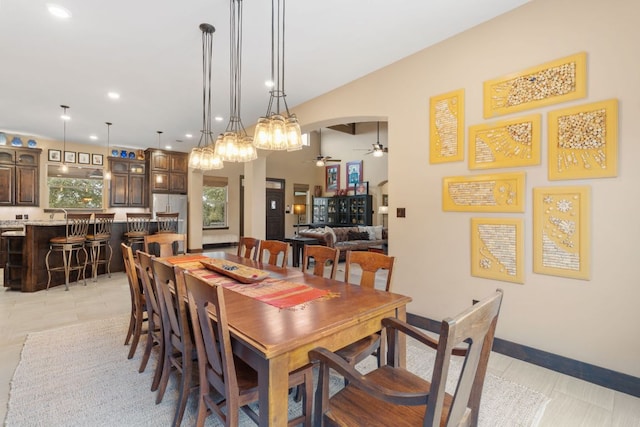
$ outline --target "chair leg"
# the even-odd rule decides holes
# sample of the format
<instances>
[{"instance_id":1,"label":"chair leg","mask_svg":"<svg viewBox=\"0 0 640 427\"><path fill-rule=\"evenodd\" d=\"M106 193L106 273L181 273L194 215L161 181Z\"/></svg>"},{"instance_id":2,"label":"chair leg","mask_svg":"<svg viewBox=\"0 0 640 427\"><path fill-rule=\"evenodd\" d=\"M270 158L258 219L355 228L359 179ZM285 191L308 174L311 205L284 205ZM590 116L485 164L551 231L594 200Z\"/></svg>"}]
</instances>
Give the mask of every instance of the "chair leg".
<instances>
[{"instance_id":1,"label":"chair leg","mask_svg":"<svg viewBox=\"0 0 640 427\"><path fill-rule=\"evenodd\" d=\"M136 314L135 324L133 332L133 339L128 356L128 359L131 359L134 355L140 338L142 326L142 314Z\"/></svg>"},{"instance_id":2,"label":"chair leg","mask_svg":"<svg viewBox=\"0 0 640 427\"><path fill-rule=\"evenodd\" d=\"M146 344L145 342L145 347L139 370L140 373L144 372L147 364L154 344L154 340L153 335L150 331L147 335Z\"/></svg>"},{"instance_id":3,"label":"chair leg","mask_svg":"<svg viewBox=\"0 0 640 427\"><path fill-rule=\"evenodd\" d=\"M191 355L187 355L183 354L182 359L182 373L180 395L179 401L174 418L173 423L174 427L180 426L182 421L190 391L191 379L193 372L193 363L191 359Z\"/></svg>"},{"instance_id":4,"label":"chair leg","mask_svg":"<svg viewBox=\"0 0 640 427\"><path fill-rule=\"evenodd\" d=\"M208 414L207 405L206 405L204 396L200 395L199 398L198 406L198 410L196 426L199 427L203 427Z\"/></svg>"},{"instance_id":5,"label":"chair leg","mask_svg":"<svg viewBox=\"0 0 640 427\"><path fill-rule=\"evenodd\" d=\"M49 264L49 257L52 251L52 249L50 248L46 255L45 260L46 269L47 269L48 278L46 290L48 291L50 285L51 279L51 272Z\"/></svg>"},{"instance_id":6,"label":"chair leg","mask_svg":"<svg viewBox=\"0 0 640 427\"><path fill-rule=\"evenodd\" d=\"M130 340L133 335L133 333L135 325L135 317L133 313L131 313L128 331L125 340L124 345L128 345ZM133 306L132 309L133 311Z\"/></svg>"},{"instance_id":7,"label":"chair leg","mask_svg":"<svg viewBox=\"0 0 640 427\"><path fill-rule=\"evenodd\" d=\"M152 382L151 391L155 391L158 389L162 373L163 373L163 365L165 352L164 343L160 341L159 346L159 352L156 365L154 377Z\"/></svg>"},{"instance_id":8,"label":"chair leg","mask_svg":"<svg viewBox=\"0 0 640 427\"><path fill-rule=\"evenodd\" d=\"M70 264L71 260L71 254L70 252L68 256L67 254L67 249L63 248L62 252L63 256L64 269L65 277L65 291L68 291L69 287Z\"/></svg>"},{"instance_id":9,"label":"chair leg","mask_svg":"<svg viewBox=\"0 0 640 427\"><path fill-rule=\"evenodd\" d=\"M171 350L169 348L168 350L165 345L165 352L162 363L162 373L159 384L156 399L156 404L161 403L168 384L169 376L171 370L171 366L169 358L171 354L167 352Z\"/></svg>"},{"instance_id":10,"label":"chair leg","mask_svg":"<svg viewBox=\"0 0 640 427\"><path fill-rule=\"evenodd\" d=\"M108 275L109 278L111 278L111 276L110 265L113 253L113 250L108 241L106 241L105 244L105 257L106 255L107 247L109 250L109 255L108 260L106 264L106 268Z\"/></svg>"}]
</instances>

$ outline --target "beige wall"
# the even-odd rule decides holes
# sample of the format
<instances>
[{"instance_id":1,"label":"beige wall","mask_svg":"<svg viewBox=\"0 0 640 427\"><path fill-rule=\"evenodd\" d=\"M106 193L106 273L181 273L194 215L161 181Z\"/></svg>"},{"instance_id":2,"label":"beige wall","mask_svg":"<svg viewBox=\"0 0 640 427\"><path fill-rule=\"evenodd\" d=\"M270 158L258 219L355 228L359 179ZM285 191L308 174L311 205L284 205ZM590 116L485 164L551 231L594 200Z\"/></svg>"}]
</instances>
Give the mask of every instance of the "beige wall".
<instances>
[{"instance_id":1,"label":"beige wall","mask_svg":"<svg viewBox=\"0 0 640 427\"><path fill-rule=\"evenodd\" d=\"M436 319L452 315L498 287L504 289L505 295L497 337L635 376L640 376L640 342L636 339L640 334L640 282L636 269L640 262L640 252L636 247L640 232L637 210L640 206L640 169L633 164L640 155L636 126L640 115L640 59L636 54L640 31L636 18L640 15L640 3L634 0L615 0L607 2L592 0L535 0L513 11L296 108L297 115L306 125L344 117L371 116L388 117L391 146L389 157L389 188L391 213L398 207L406 208L406 219L389 215L390 252L397 257L393 283L394 291L412 296L410 312ZM443 212L441 206L441 183L444 176L471 174L465 162L430 165L428 159L428 97L460 88L465 88L467 125L482 123L482 82L487 80L582 51L588 54L588 98L534 110L543 114L543 126L546 131L546 112L554 109L612 98L619 98L619 176L615 178L554 182L547 181L546 135L543 131L542 165L525 168L527 192L525 213L495 215ZM532 187L586 184L591 187L591 281L583 281L532 273ZM470 277L470 217L516 217L525 220L525 285Z\"/></svg>"}]
</instances>

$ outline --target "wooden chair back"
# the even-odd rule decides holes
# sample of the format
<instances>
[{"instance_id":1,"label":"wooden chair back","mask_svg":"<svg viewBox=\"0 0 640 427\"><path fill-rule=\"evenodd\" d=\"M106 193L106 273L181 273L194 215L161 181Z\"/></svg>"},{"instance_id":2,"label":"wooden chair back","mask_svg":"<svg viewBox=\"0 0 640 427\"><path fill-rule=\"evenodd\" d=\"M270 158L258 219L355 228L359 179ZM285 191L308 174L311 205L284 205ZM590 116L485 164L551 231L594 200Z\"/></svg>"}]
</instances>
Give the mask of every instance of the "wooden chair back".
<instances>
[{"instance_id":1,"label":"wooden chair back","mask_svg":"<svg viewBox=\"0 0 640 427\"><path fill-rule=\"evenodd\" d=\"M158 229L157 232L160 233L178 233L179 212L171 213L173 212L156 212L157 224Z\"/></svg>"},{"instance_id":2,"label":"wooden chair back","mask_svg":"<svg viewBox=\"0 0 640 427\"><path fill-rule=\"evenodd\" d=\"M162 317L156 284L153 276L152 263L153 256L147 253L137 250L137 257L138 260L137 269L138 276L142 284L143 293L145 297L146 307L148 322L148 332L146 345L139 371L143 372L146 368L151 352L153 345L158 344L160 348L159 357L152 385L152 390L156 389L159 383L163 356Z\"/></svg>"},{"instance_id":3,"label":"wooden chair back","mask_svg":"<svg viewBox=\"0 0 640 427\"><path fill-rule=\"evenodd\" d=\"M275 240L263 240L260 244L260 248L258 257L258 261L272 265L282 267L286 267L288 262L289 243ZM268 256L265 260L264 251L268 252ZM280 259L280 262L277 260Z\"/></svg>"},{"instance_id":4,"label":"wooden chair back","mask_svg":"<svg viewBox=\"0 0 640 427\"><path fill-rule=\"evenodd\" d=\"M122 252L126 275L128 280L131 299L131 309L129 327L125 341L126 345L132 337L133 339L129 352L128 359L132 358L135 353L142 331L142 325L146 306L143 295L133 254L131 247L121 242Z\"/></svg>"},{"instance_id":5,"label":"wooden chair back","mask_svg":"<svg viewBox=\"0 0 640 427\"><path fill-rule=\"evenodd\" d=\"M161 400L166 388L170 371L172 367L177 369L181 376L180 396L174 419L173 425L180 425L183 416L191 385L194 364L193 359L194 349L190 327L185 284L182 275L176 274L177 267L153 257L152 262L153 275L161 302L159 305L162 312L163 339L165 347L162 374L157 399Z\"/></svg>"},{"instance_id":6,"label":"wooden chair back","mask_svg":"<svg viewBox=\"0 0 640 427\"><path fill-rule=\"evenodd\" d=\"M380 253L365 251L347 251L345 266L345 282L350 283L350 276L353 271L352 264L358 264L362 270L362 274L358 285L369 288L374 288L377 273L382 269L387 269L387 276L385 286L385 292L390 290L391 281L395 257L386 255Z\"/></svg>"},{"instance_id":7,"label":"wooden chair back","mask_svg":"<svg viewBox=\"0 0 640 427\"><path fill-rule=\"evenodd\" d=\"M314 349L309 353L310 359L320 361L319 388L316 398L316 417L314 425L399 425L398 420L402 420L402 425L435 427L440 426L476 426L483 385L502 299L502 290L497 290L494 294L467 309L455 317L444 319L441 324L439 339L435 339L412 326L395 318L384 318L381 325L386 329L390 349L387 355L387 364L363 376L357 370L335 354L323 348ZM399 350L399 333L408 335L425 345L437 349L431 383L403 368L396 367ZM455 356L463 356L462 369L452 396L445 392L451 359ZM329 369L334 369L348 380L349 385L329 399Z\"/></svg>"},{"instance_id":8,"label":"wooden chair back","mask_svg":"<svg viewBox=\"0 0 640 427\"><path fill-rule=\"evenodd\" d=\"M144 236L144 246L145 252L155 254L161 258L174 256L178 251L173 249L181 243L183 248L186 248L186 234L168 233L157 233L159 234L148 235ZM158 245L159 249L158 251L154 251L152 245L154 244Z\"/></svg>"},{"instance_id":9,"label":"wooden chair back","mask_svg":"<svg viewBox=\"0 0 640 427\"><path fill-rule=\"evenodd\" d=\"M258 239L250 237L240 237L238 245L237 256L253 260L257 260L260 249L260 245L261 241Z\"/></svg>"},{"instance_id":10,"label":"wooden chair back","mask_svg":"<svg viewBox=\"0 0 640 427\"><path fill-rule=\"evenodd\" d=\"M308 272L310 258L314 260L313 274L317 276L324 277L325 271L328 264L330 268L329 278L334 279L336 274L339 256L339 249L320 245L305 245L304 248L302 272Z\"/></svg>"}]
</instances>

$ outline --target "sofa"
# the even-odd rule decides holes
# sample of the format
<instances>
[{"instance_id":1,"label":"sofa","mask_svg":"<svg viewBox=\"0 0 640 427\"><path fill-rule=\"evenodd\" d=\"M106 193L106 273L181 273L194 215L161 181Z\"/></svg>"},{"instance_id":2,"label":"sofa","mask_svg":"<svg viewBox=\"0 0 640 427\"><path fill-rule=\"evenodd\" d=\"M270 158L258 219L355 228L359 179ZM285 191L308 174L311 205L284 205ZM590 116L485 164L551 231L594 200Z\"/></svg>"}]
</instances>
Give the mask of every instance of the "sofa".
<instances>
[{"instance_id":1,"label":"sofa","mask_svg":"<svg viewBox=\"0 0 640 427\"><path fill-rule=\"evenodd\" d=\"M327 226L322 228L316 228L298 231L301 237L315 238L323 245L336 248L340 250L340 260L344 260L348 250L367 250L372 246L387 245L387 229L380 226L365 226L331 227Z\"/></svg>"}]
</instances>

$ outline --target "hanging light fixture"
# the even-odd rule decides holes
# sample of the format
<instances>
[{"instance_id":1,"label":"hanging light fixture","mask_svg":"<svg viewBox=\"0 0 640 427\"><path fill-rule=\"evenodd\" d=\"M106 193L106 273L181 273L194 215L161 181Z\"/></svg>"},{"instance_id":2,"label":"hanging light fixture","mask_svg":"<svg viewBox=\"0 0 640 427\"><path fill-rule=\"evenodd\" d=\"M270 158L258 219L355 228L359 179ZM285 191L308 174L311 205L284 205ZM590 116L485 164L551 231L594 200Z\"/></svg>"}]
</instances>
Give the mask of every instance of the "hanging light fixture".
<instances>
[{"instance_id":1,"label":"hanging light fixture","mask_svg":"<svg viewBox=\"0 0 640 427\"><path fill-rule=\"evenodd\" d=\"M163 176L161 173L157 173L156 175L155 173L155 182L161 184L163 181ZM158 148L160 151L161 147L161 135L163 132L159 130L157 131L156 131L158 135Z\"/></svg>"},{"instance_id":2,"label":"hanging light fixture","mask_svg":"<svg viewBox=\"0 0 640 427\"><path fill-rule=\"evenodd\" d=\"M104 122L107 126L107 157L110 153L110 126L113 124L110 122ZM107 167L106 171L104 175L104 179L109 180L111 179L111 172Z\"/></svg>"},{"instance_id":3,"label":"hanging light fixture","mask_svg":"<svg viewBox=\"0 0 640 427\"><path fill-rule=\"evenodd\" d=\"M374 144L373 152L373 156L376 157L382 157L384 153L384 149L380 143L380 136L379 138L380 132L380 123L378 120L377 125L377 140L376 144Z\"/></svg>"},{"instance_id":4,"label":"hanging light fixture","mask_svg":"<svg viewBox=\"0 0 640 427\"><path fill-rule=\"evenodd\" d=\"M242 0L230 0L230 7L230 119L224 134L218 136L215 145L215 153L222 161L241 162L248 162L257 158L257 152L252 143L252 138L248 136L241 121L240 107L241 101L241 70L242 48Z\"/></svg>"},{"instance_id":5,"label":"hanging light fixture","mask_svg":"<svg viewBox=\"0 0 640 427\"><path fill-rule=\"evenodd\" d=\"M71 117L67 114L67 110L71 107L64 105L59 105L63 110L63 114L60 116L63 121L63 142L62 163L61 170L64 174L68 172L68 167L65 160L66 146L66 123Z\"/></svg>"},{"instance_id":6,"label":"hanging light fixture","mask_svg":"<svg viewBox=\"0 0 640 427\"><path fill-rule=\"evenodd\" d=\"M270 97L266 115L258 120L254 137L254 145L258 148L272 150L286 150L291 151L301 149L303 145L300 126L295 115L290 113L287 104L284 84L285 80L284 66L285 62L285 0L272 0L272 43L271 62L273 87L270 93ZM283 106L284 111L280 112Z\"/></svg>"},{"instance_id":7,"label":"hanging light fixture","mask_svg":"<svg viewBox=\"0 0 640 427\"><path fill-rule=\"evenodd\" d=\"M202 32L203 79L203 101L202 118L203 122L200 139L197 147L193 148L189 157L189 167L194 169L207 170L219 169L223 168L223 163L221 159L214 154L214 146L215 142L212 137L211 122L211 89L213 33L215 32L215 28L211 24L203 23L199 27Z\"/></svg>"}]
</instances>

